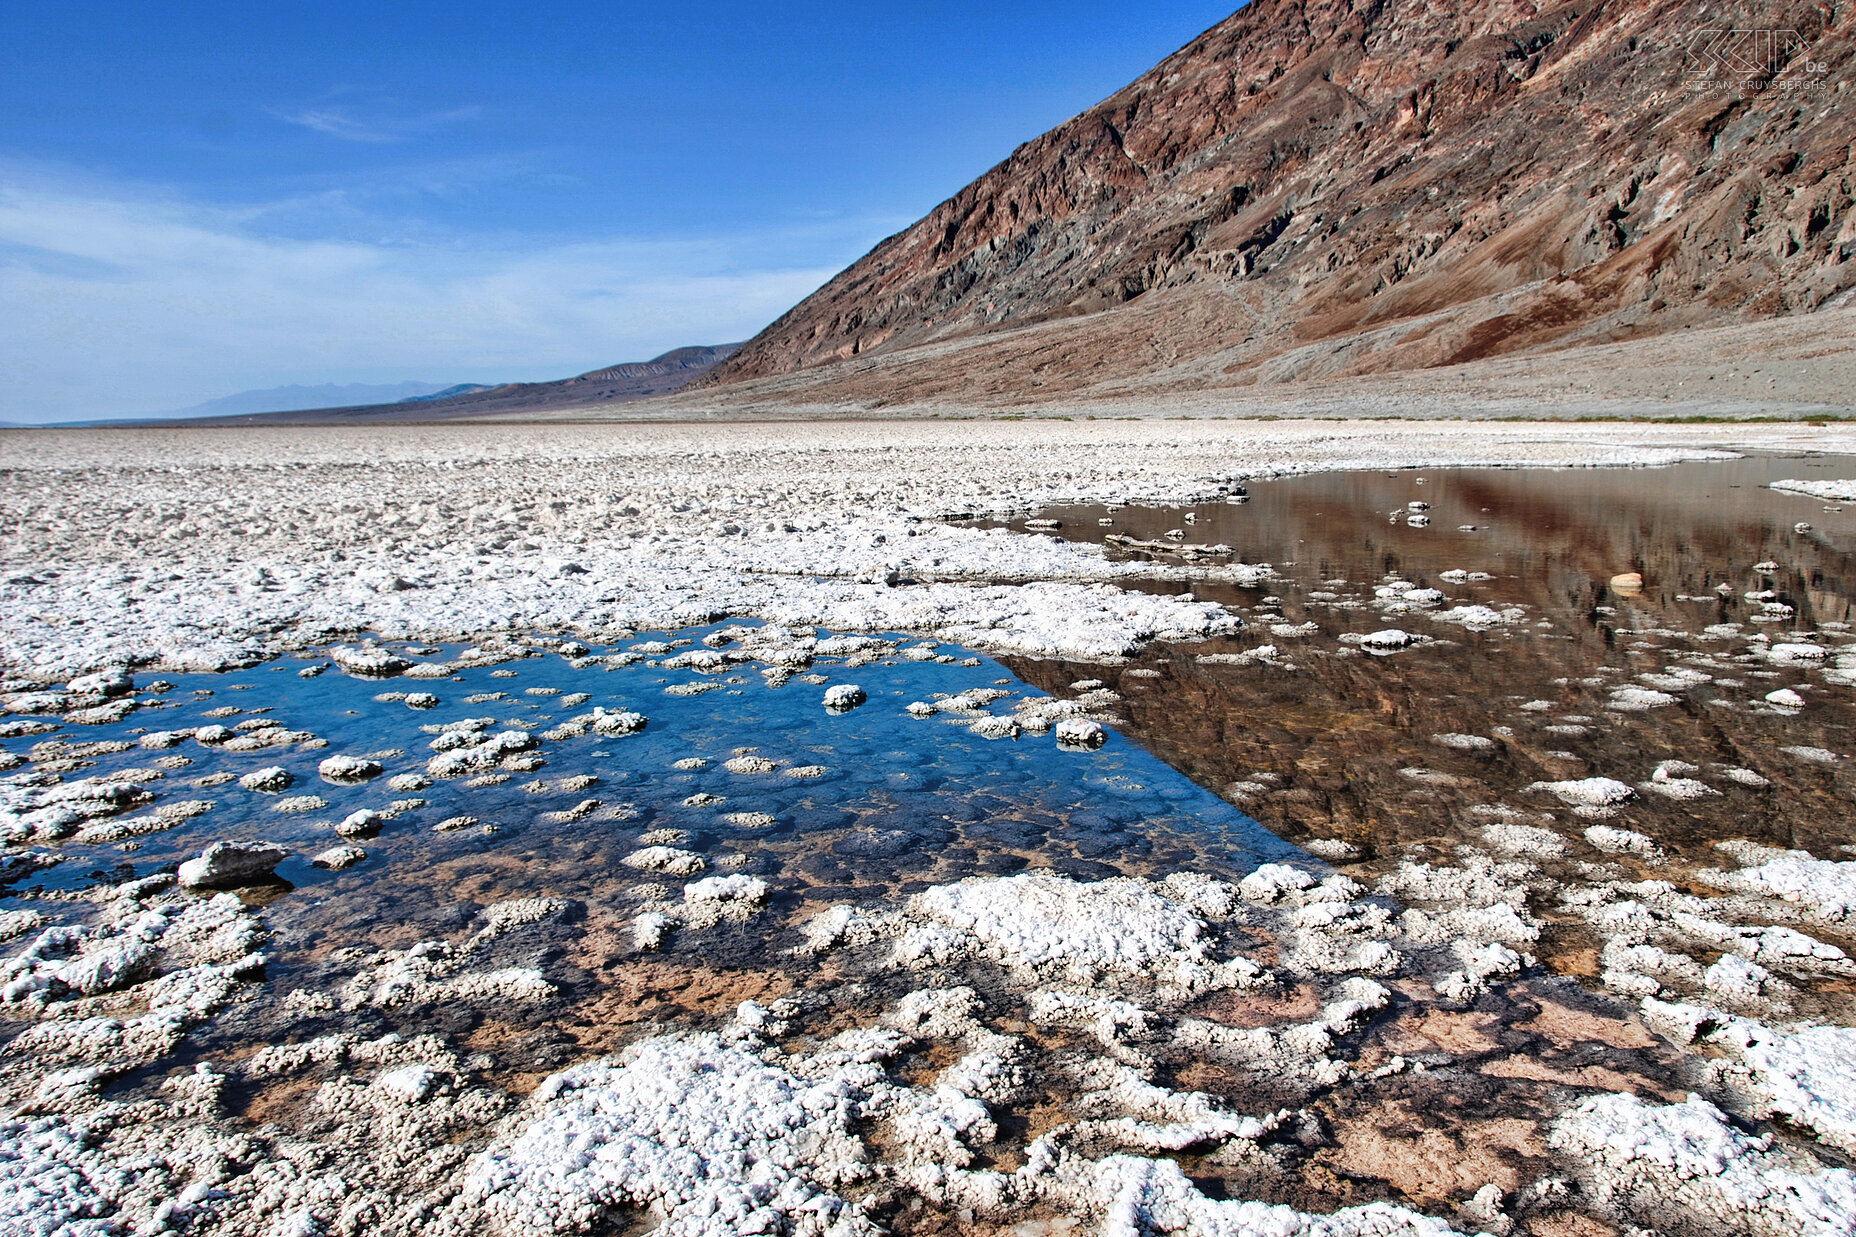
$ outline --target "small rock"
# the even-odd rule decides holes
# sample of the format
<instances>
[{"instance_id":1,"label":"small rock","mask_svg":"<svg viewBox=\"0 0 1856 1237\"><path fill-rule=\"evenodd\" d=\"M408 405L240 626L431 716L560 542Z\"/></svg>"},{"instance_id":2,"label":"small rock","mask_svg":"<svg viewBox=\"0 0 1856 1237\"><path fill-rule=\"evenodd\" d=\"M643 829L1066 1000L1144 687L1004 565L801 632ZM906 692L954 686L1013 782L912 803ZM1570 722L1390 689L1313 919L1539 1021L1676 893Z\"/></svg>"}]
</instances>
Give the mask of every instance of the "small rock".
<instances>
[{"instance_id":1,"label":"small rock","mask_svg":"<svg viewBox=\"0 0 1856 1237\"><path fill-rule=\"evenodd\" d=\"M178 881L182 887L222 889L262 883L271 877L277 864L292 853L286 848L271 843L222 841L211 844L199 857L183 862L178 869Z\"/></svg>"},{"instance_id":2,"label":"small rock","mask_svg":"<svg viewBox=\"0 0 1856 1237\"><path fill-rule=\"evenodd\" d=\"M342 755L325 758L318 766L319 775L326 780L339 783L364 781L379 776L384 770L380 762L371 759Z\"/></svg>"},{"instance_id":3,"label":"small rock","mask_svg":"<svg viewBox=\"0 0 1856 1237\"><path fill-rule=\"evenodd\" d=\"M865 691L860 686L853 684L837 684L826 689L823 698L824 707L828 710L836 712L847 711L865 702L867 698Z\"/></svg>"},{"instance_id":4,"label":"small rock","mask_svg":"<svg viewBox=\"0 0 1856 1237\"><path fill-rule=\"evenodd\" d=\"M333 870L341 870L361 862L367 858L367 853L362 847L351 845L338 845L322 851L312 857L311 862L316 867Z\"/></svg>"},{"instance_id":5,"label":"small rock","mask_svg":"<svg viewBox=\"0 0 1856 1237\"><path fill-rule=\"evenodd\" d=\"M1055 728L1055 737L1060 746L1090 749L1099 748L1107 741L1106 729L1098 722L1083 718L1070 718L1058 722Z\"/></svg>"},{"instance_id":6,"label":"small rock","mask_svg":"<svg viewBox=\"0 0 1856 1237\"><path fill-rule=\"evenodd\" d=\"M280 766L269 766L249 773L239 778L239 784L247 790L271 793L280 792L293 784L296 778L290 771Z\"/></svg>"}]
</instances>

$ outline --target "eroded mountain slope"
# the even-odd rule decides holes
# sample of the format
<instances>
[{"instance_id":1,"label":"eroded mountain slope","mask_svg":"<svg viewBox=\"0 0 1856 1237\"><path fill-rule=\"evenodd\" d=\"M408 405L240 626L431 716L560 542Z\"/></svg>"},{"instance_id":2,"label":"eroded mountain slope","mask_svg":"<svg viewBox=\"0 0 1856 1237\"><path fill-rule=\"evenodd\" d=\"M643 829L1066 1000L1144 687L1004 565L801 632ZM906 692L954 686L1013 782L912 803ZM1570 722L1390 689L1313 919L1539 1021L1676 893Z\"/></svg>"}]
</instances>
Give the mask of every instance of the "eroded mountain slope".
<instances>
[{"instance_id":1,"label":"eroded mountain slope","mask_svg":"<svg viewBox=\"0 0 1856 1237\"><path fill-rule=\"evenodd\" d=\"M1825 4L1533 3L1495 0L1456 6L1338 0L1256 0L1114 96L1035 140L828 283L701 381L709 395L744 382L794 398L829 398L845 359L909 355L891 390L853 392L858 397L997 395L1041 397L1190 369L1194 386L1243 386L1415 368L1808 312L1847 300L1856 281L1850 12Z\"/></svg>"}]
</instances>

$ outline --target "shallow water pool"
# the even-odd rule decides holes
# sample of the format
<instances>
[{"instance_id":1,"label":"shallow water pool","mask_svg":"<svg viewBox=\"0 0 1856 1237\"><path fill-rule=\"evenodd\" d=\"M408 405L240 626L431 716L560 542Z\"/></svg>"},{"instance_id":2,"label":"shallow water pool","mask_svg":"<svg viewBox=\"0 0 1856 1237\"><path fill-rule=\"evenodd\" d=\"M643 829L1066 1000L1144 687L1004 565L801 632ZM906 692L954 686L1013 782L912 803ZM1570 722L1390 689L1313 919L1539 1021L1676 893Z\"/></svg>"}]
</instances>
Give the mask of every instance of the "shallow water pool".
<instances>
[{"instance_id":1,"label":"shallow water pool","mask_svg":"<svg viewBox=\"0 0 1856 1237\"><path fill-rule=\"evenodd\" d=\"M81 725L38 714L54 730L0 741L24 765L8 776L16 796L43 782L116 777L150 796L36 849L60 861L14 881L14 895L74 889L167 871L218 839L272 841L294 852L245 897L272 902L272 924L333 946L349 927L418 922L444 908L521 896L570 897L606 906L629 901L641 885L740 872L767 880L774 902L870 900L976 874L1004 874L1034 865L1088 878L1191 867L1238 875L1264 860L1299 852L1110 728L1101 748L1064 747L1048 732L987 739L974 724L1012 719L1014 703L1043 697L991 659L892 639L855 668L825 657L795 674L748 659L705 672L660 664L719 629L656 633L567 656L531 645L496 665L458 662L462 647L378 645L418 666L447 665L445 677L364 677L343 672L318 653L214 675L138 676L132 712L116 723ZM475 718L481 733L524 732L534 745L464 776L424 779L435 739ZM642 713L649 721L634 734L566 733L595 710ZM281 730L296 740L241 752L196 736L214 725L241 735ZM374 760L380 773L354 782L321 777L318 765L336 754ZM695 855L670 873L626 866L627 857L652 844ZM906 708L981 689L1000 695L982 706L920 718ZM366 859L340 871L313 866L310 857L343 843L365 849ZM827 686L856 683L866 702L844 711L824 707ZM291 784L266 793L236 780L269 767L287 770ZM1059 686L1055 694L1113 707L1113 698ZM138 835L100 843L85 838L124 825ZM179 733L173 747L141 747L152 732ZM142 834L184 803L198 813ZM383 814L339 834L336 826L362 810Z\"/></svg>"}]
</instances>

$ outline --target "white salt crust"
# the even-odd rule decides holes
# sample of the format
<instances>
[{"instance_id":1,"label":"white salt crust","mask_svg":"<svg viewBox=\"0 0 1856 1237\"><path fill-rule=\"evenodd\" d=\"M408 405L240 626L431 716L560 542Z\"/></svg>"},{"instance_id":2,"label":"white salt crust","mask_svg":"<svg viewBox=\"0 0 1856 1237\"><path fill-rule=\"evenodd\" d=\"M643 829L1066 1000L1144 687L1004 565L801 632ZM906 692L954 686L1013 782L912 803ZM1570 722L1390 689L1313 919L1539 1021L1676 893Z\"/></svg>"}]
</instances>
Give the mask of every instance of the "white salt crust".
<instances>
[{"instance_id":1,"label":"white salt crust","mask_svg":"<svg viewBox=\"0 0 1856 1237\"><path fill-rule=\"evenodd\" d=\"M1763 1016L1788 1013L1789 980L1817 983L1825 979L1856 977L1856 964L1838 948L1783 924L1738 923L1730 920L1764 917L1769 905L1752 898L1706 899L1681 893L1667 881L1609 881L1563 888L1560 897L1562 909L1580 915L1604 937L1601 982L1616 993L1650 1002L1658 998L1680 1000L1701 996L1711 1002ZM1719 951L1725 955L1705 968L1692 954Z\"/></svg>"},{"instance_id":2,"label":"white salt crust","mask_svg":"<svg viewBox=\"0 0 1856 1237\"><path fill-rule=\"evenodd\" d=\"M879 1231L831 1189L869 1174L852 1128L858 1090L874 1085L883 1072L871 1064L813 1082L766 1063L712 1033L647 1039L613 1061L580 1065L541 1083L526 1105L533 1118L512 1140L482 1155L465 1178L462 1204L514 1237L580 1232L613 1207L651 1208L665 1223L659 1231L686 1235L773 1231L852 1237Z\"/></svg>"},{"instance_id":3,"label":"white salt crust","mask_svg":"<svg viewBox=\"0 0 1856 1237\"><path fill-rule=\"evenodd\" d=\"M669 425L299 431L214 430L13 436L5 445L12 484L0 498L9 536L0 608L10 662L47 678L151 658L168 669L219 669L358 629L412 639L527 629L669 629L735 613L851 631L906 630L992 652L1113 659L1154 638L1185 640L1231 631L1235 621L1218 605L1113 588L1124 577L1258 583L1256 567L1112 562L1096 546L932 523L949 513L1017 510L1063 501L1175 501L1245 476L1426 463L1647 464L1724 455L1657 427L1463 425L1446 437L1422 426L1216 423L1031 425L974 422L860 424L852 452L839 426L705 425L700 446ZM345 673L390 671L392 654L351 645L337 661ZM1783 434L1754 426L1695 432L1702 441L1776 443ZM62 567L54 580L30 575L52 560Z\"/></svg>"},{"instance_id":4,"label":"white salt crust","mask_svg":"<svg viewBox=\"0 0 1856 1237\"><path fill-rule=\"evenodd\" d=\"M934 887L888 913L837 906L802 924L805 954L841 948L877 948L888 965L911 968L945 967L976 956L1002 965L1032 991L1034 1017L1089 1028L1118 1059L1145 1059L1133 1042L1150 1033L1152 1017L1211 991L1257 987L1271 978L1257 962L1221 947L1222 925L1268 921L1285 940L1279 970L1324 992L1324 1004L1310 1022L1239 1030L1190 1016L1173 1016L1175 1041L1201 1055L1269 1074L1278 1085L1326 1085L1343 1077L1345 1066L1328 1055L1333 1043L1387 1004L1390 991L1368 976L1396 974L1404 957L1386 942L1400 935L1385 904L1359 899L1360 885L1338 875L1319 880L1300 869L1270 864L1241 888L1192 873L1177 873L1158 883L1124 877L1090 884L1041 872ZM1458 965L1455 943L1424 950L1445 966ZM1426 927L1440 941L1440 925Z\"/></svg>"},{"instance_id":5,"label":"white salt crust","mask_svg":"<svg viewBox=\"0 0 1856 1237\"><path fill-rule=\"evenodd\" d=\"M1354 898L1342 892L1343 887L1310 878L1306 883L1287 881L1265 892L1267 896L1254 900L1253 905L1267 908L1270 912L1296 916L1302 938L1288 956L1289 964L1318 968L1321 964L1366 962L1373 956L1363 946L1376 945L1390 954L1384 943L1394 930L1389 924L1390 914L1384 907L1368 900ZM892 1097L885 1111L898 1115L884 1119L895 1120L906 1114L909 1137L902 1140L905 1145L936 1148L945 1153L950 1136L957 1142L963 1131L980 1129L985 1118L975 1113L968 1101L984 1101L982 1094L996 1080L1009 1074L1009 1066L997 1065L1011 1054L994 1048L989 1057L978 1047L963 1059L962 1085L953 1088L967 1099L926 1094L907 1101ZM1492 964L1498 970L1512 964L1507 957L1521 958L1520 951L1503 945L1506 955L1486 950L1487 957L1458 947L1472 938L1466 936L1450 937L1450 929L1437 926L1448 906L1414 907L1398 920L1424 938L1444 941L1431 949L1454 956L1465 981L1473 986L1479 973ZM1055 1020L1066 1010L1103 1028L1102 1033L1108 1040L1125 1036L1144 1016L1137 1002L1083 996L1054 988L1043 989L1049 1016ZM384 1072L374 1083L357 1089L378 1094L378 1101L405 1108L443 1099L450 1084L443 1069L436 1065L415 1063ZM1363 1010L1372 1009L1376 995L1371 981L1354 976L1343 982L1353 986L1345 992L1332 991L1329 1006L1324 1009L1324 1020L1331 1015L1334 1026L1345 1026ZM332 1222L334 1204L327 1197L319 1200L312 1190L300 1190L290 1196L294 1208L285 1215L293 1231L319 1231ZM1425 874L1406 881L1400 892L1413 902L1421 901L1420 892L1433 891L1445 897L1463 896L1450 890L1450 881L1462 879L1464 892L1477 895L1483 883L1500 889L1510 884L1498 879L1482 882L1473 875L1461 878ZM1009 952L1015 949L1009 932L1003 933L993 924L976 922L970 929L960 930L960 949L985 957L991 948ZM1501 931L1514 933L1518 945L1530 930L1525 911L1496 898L1466 909L1492 912ZM848 908L837 908L845 914L832 916L843 921L837 938L847 942L857 939L860 932L871 931L871 940L878 939L886 927L905 930L908 918L905 914L890 924L859 923L859 915ZM1156 1208L1145 1201L1151 1194L1144 1192L1123 1212L1134 1223L1170 1230L1153 1216ZM1284 1232L1317 1231L1350 1232L1355 1230L1339 1228L1315 1228L1310 1226L1327 1223L1327 1217L1298 1217L1292 1213L1278 1218ZM1206 1230L1210 1214L1226 1206L1201 1199L1196 1204L1189 1199L1185 1203L1193 1231ZM1152 1131L1163 1127L1146 1113L1128 1128L1131 1137L1139 1126L1139 1138L1147 1140L1164 1137ZM1744 982L1752 970L1732 971L1725 960L1708 969L1709 975L1720 969L1719 983ZM983 1182L953 1182L946 1187L949 1191L970 1190L980 1195L998 1183L988 1179ZM1755 945L1737 937L1735 946L1764 951L1775 929L1767 929ZM1087 1200L1102 1197L1079 1188L1073 1204L1080 1213L1095 1205ZM187 651L177 655L181 660L196 656L206 659L221 654L210 649ZM389 599L415 600L406 595L420 591L415 587L378 595ZM1215 926L1222 912L1205 908L1199 916L1205 924ZM1178 1171L1161 1162L1158 1167L1146 1170L1147 1175L1163 1177ZM1134 1088L1104 1084L1103 1093L1133 1094ZM893 591L912 589L899 571L895 585L885 584ZM58 1086L82 1090L85 1084L79 1079L58 1082ZM1191 898L1168 898L1177 906L1194 906ZM527 553L519 544L508 557L512 562ZM1127 1157L1139 1164L1153 1165L1157 1163L1139 1157ZM1245 1119L1223 1117L1241 1129ZM1151 1193L1154 1199L1169 1193L1170 1187ZM926 1030L935 1014L927 1020L914 1024ZM400 583L418 584L410 577L400 577ZM1660 691L1666 688L1660 681L1649 684ZM1162 1144L1145 1142L1136 1145L1153 1148ZM171 1197L183 1193L177 1188L169 1192ZM1093 1166L1108 1163L1104 1160L1088 1162ZM448 999L465 999L462 993L453 995ZM1318 1027L1309 1027L1311 1040ZM503 995L492 986L486 990ZM1098 1169L1094 1176L1108 1175ZM1451 870L1434 868L1431 873ZM741 534L724 533L719 536L736 536ZM579 578L569 571L568 579ZM1389 974L1386 970L1368 973ZM1392 967L1398 965L1394 953ZM210 1083L200 1083L203 1091ZM1119 976L1114 982L1127 982ZM1665 915L1662 921L1674 922ZM1419 919L1412 911L1425 916ZM924 1175L932 1171L923 1167ZM1088 1174L1079 1174L1078 1181Z\"/></svg>"},{"instance_id":6,"label":"white salt crust","mask_svg":"<svg viewBox=\"0 0 1856 1237\"><path fill-rule=\"evenodd\" d=\"M1827 501L1856 501L1856 485L1846 480L1816 480L1784 479L1770 482L1768 487L1776 491L1798 494Z\"/></svg>"},{"instance_id":7,"label":"white salt crust","mask_svg":"<svg viewBox=\"0 0 1856 1237\"><path fill-rule=\"evenodd\" d=\"M1114 975L1154 975L1162 985L1187 990L1230 984L1211 957L1204 920L1189 906L1169 899L1141 880L1115 879L1085 884L1049 874L1025 873L1012 877L937 886L911 897L906 907L909 924L898 943L895 957L907 966L934 963L972 952L1032 974L1083 983Z\"/></svg>"},{"instance_id":8,"label":"white salt crust","mask_svg":"<svg viewBox=\"0 0 1856 1237\"><path fill-rule=\"evenodd\" d=\"M1698 1004L1662 1001L1650 996L1643 1001L1644 1022L1678 1044L1705 1042L1724 1054L1709 1063L1707 1073L1754 1116L1781 1115L1794 1125L1815 1133L1821 1141L1848 1154L1856 1154L1856 1029L1810 1024L1781 1028ZM1731 953L1721 960L1750 966Z\"/></svg>"},{"instance_id":9,"label":"white salt crust","mask_svg":"<svg viewBox=\"0 0 1856 1237\"><path fill-rule=\"evenodd\" d=\"M1628 1094L1589 1099L1557 1123L1549 1140L1556 1149L1572 1153L1572 1161L1600 1200L1624 1203L1634 1212L1674 1211L1702 1224L1704 1231L1746 1233L1764 1237L1846 1234L1856 1209L1856 1175L1789 1156L1766 1138L1750 1138L1731 1127L1719 1109L1696 1095L1683 1104L1652 1106Z\"/></svg>"},{"instance_id":10,"label":"white salt crust","mask_svg":"<svg viewBox=\"0 0 1856 1237\"><path fill-rule=\"evenodd\" d=\"M1775 898L1797 905L1805 916L1832 924L1846 924L1856 910L1856 862L1819 860L1804 851L1769 851L1760 857L1764 860L1736 870L1705 870L1697 875L1712 885L1725 890Z\"/></svg>"},{"instance_id":11,"label":"white salt crust","mask_svg":"<svg viewBox=\"0 0 1856 1237\"><path fill-rule=\"evenodd\" d=\"M1280 1118L1229 1112L1209 1097L1156 1086L1141 1045L1155 1036L1291 1085L1331 1085L1348 1069L1335 1046L1391 999L1374 974L1425 973L1446 998L1468 1000L1492 978L1517 972L1542 925L1527 912L1529 866L1466 854L1458 868L1406 863L1384 881L1402 909L1318 868L1268 864L1236 886L1196 875L1086 883L1038 872L931 888L890 911L836 906L804 925L813 950L864 947L898 967L983 958L1019 977L1032 1022L1084 1028L1106 1053L1077 1062L1076 1122L1032 1142L1016 1172L975 1168L976 1150L997 1135L992 1110L1024 1084L1018 1039L987 1027L985 1002L970 988L922 988L898 1001L880 1022L789 1053L777 1048L794 1007L745 1004L724 1032L664 1034L555 1076L519 1105L474 1081L441 1041L333 1037L263 1049L243 1067L253 1077L283 1076L321 1063L346 1064L313 1098L349 1149L218 1133L218 1076L209 1065L170 1082L171 1102L93 1127L97 1061L148 1065L240 986L219 964L187 981L202 996L171 1033L126 1035L99 1022L61 1018L59 1008L122 989L159 1011L134 943L159 930L163 950L200 940L216 957L247 958L257 917L227 895L191 904L188 934L155 922L173 911L118 895L105 930L57 930L19 951L9 974L35 977L13 1003L40 1021L26 1032L46 1115L9 1119L0 1153L0 1196L32 1225L120 1217L146 1228L155 1215L222 1219L226 1233L340 1232L360 1221L407 1234L572 1233L616 1210L645 1209L665 1233L769 1231L846 1235L874 1232L855 1200L865 1185L889 1183L992 1222L1014 1222L1036 1206L1079 1217L1092 1233L1435 1235L1453 1231L1443 1221L1381 1204L1316 1216L1250 1201L1206 1199L1163 1154L1187 1148L1243 1148L1269 1136ZM1677 1208L1725 1231L1814 1232L1848 1210L1849 1177L1736 1132L1704 1103L1655 1108L1614 1096L1568 1114L1553 1133L1595 1194L1630 1212ZM1848 1030L1779 1030L1725 1015L1665 1005L1658 1026L1687 1019L1728 1052L1721 1078L1837 1146L1856 1140ZM572 920L574 903L523 897L483 908L475 934L461 945L431 942L369 958L336 995L288 993L286 1008L548 999L554 988L537 970L472 968L473 951L504 934ZM1714 965L1742 978L1780 957L1849 965L1833 947L1699 918L1706 903L1655 881L1614 888L1645 901L1579 904L1594 922L1628 934L1639 919L1719 941L1747 966ZM1323 1005L1309 1023L1239 1030L1186 1017L1178 1003L1269 977L1222 943L1223 924L1264 926L1283 943L1276 969L1315 985ZM733 875L691 883L673 913L708 904L752 913L769 893L764 881ZM949 1064L927 1082L901 1086L885 1066L912 1042L947 1043ZM456 1128L492 1129L489 1149L475 1155L456 1145ZM240 1172L211 1168L226 1138L238 1138ZM861 1131L880 1124L885 1158L872 1160ZM416 1199L403 1190L406 1172L435 1189Z\"/></svg>"},{"instance_id":12,"label":"white salt crust","mask_svg":"<svg viewBox=\"0 0 1856 1237\"><path fill-rule=\"evenodd\" d=\"M1206 1096L1165 1091L1124 1066L1108 1066L1093 1100L1130 1115L1078 1124L1033 1141L1018 1171L974 1170L968 1143L996 1135L988 1106L1014 1089L1015 1038L988 1030L974 1016L982 1007L970 988L911 994L886 1019L895 1029L845 1030L813 1052L787 1055L760 1037L781 1031L780 1011L746 1002L727 1032L661 1036L633 1046L618 1057L575 1067L544 1081L509 1124L510 1133L474 1161L445 1218L460 1229L486 1219L501 1232L528 1237L580 1231L620 1208L648 1209L661 1223L655 1231L695 1237L770 1231L837 1237L865 1237L879 1232L844 1188L885 1176L939 1203L1005 1222L1034 1205L1060 1206L1107 1234L1279 1235L1283 1237L1439 1237L1454 1230L1441 1221L1388 1204L1372 1204L1322 1216L1251 1201L1206 1199L1173 1162L1120 1153L1094 1159L1070 1149L1062 1139L1201 1144L1260 1138L1272 1122L1223 1112ZM916 1039L961 1040L970 1050L925 1088L908 1088L889 1082L882 1064ZM854 1127L861 1120L884 1124L894 1158L872 1164Z\"/></svg>"},{"instance_id":13,"label":"white salt crust","mask_svg":"<svg viewBox=\"0 0 1856 1237\"><path fill-rule=\"evenodd\" d=\"M1318 1216L1253 1202L1205 1199L1171 1162L1142 1154L1247 1143L1268 1136L1279 1119L1228 1112L1210 1097L1155 1086L1141 1065L1103 1059L1086 1067L1079 1104L1088 1118L1034 1140L1016 1173L974 1168L975 1148L998 1136L990 1106L1010 1101L1024 1083L1018 1038L986 1027L984 1002L971 988L921 989L899 1000L876 1026L853 1029L791 1055L774 1046L797 1005L744 1003L724 1032L659 1034L610 1059L579 1064L548 1079L520 1104L476 1081L438 1037L332 1035L263 1048L238 1067L251 1080L282 1079L308 1069L339 1067L307 1100L323 1133L290 1133L229 1122L219 1099L228 1079L207 1062L167 1081L160 1103L100 1104L94 1089L110 1070L147 1065L178 1046L180 1032L230 998L238 967L253 967L256 916L227 894L170 908L137 901L132 887L109 902L111 928L59 929L20 952L9 974L45 979L21 986L9 1016L40 1019L27 1031L43 1114L0 1121L0 1219L23 1231L101 1235L181 1226L240 1235L382 1231L435 1236L577 1233L619 1211L645 1210L658 1231L690 1237L764 1231L839 1237L877 1233L850 1188L891 1183L944 1206L1007 1222L1040 1207L1080 1216L1097 1232L1227 1234L1262 1232L1357 1237L1448 1233L1443 1222L1381 1203ZM416 1001L497 1003L546 997L552 990L536 971L465 971L474 948L507 933L570 919L576 908L562 899L518 898L483 908L477 933L461 946L432 941L368 959L337 996L292 991L283 1005L306 1012ZM1243 913L1234 888L1185 874L1157 887L1112 888L1104 898L1076 883L1068 903L997 926L1004 901L968 886L960 893L983 917L974 938L1002 951L1056 932L1075 943L1056 952L1111 969L1131 963L1074 911L1159 915L1164 938L1187 945L1207 921ZM61 1006L137 982L133 998L173 1024L162 1035L133 1037L130 1056L99 1070L124 1028L59 1018ZM1118 1037L1140 1034L1148 1016L1134 1003L1053 991L1031 1005L1043 1020L1087 1019L1120 1055L1139 1061ZM1317 1055L1342 1028L1387 999L1378 984L1350 979L1297 1050ZM900 1085L887 1066L912 1044L948 1043L951 1062L924 1085ZM728 876L689 885L685 902L758 900L765 883ZM487 1130L490 1146L476 1154L459 1145L458 1130ZM114 960L152 940L161 954L146 965ZM873 1161L862 1131L881 1125L887 1156ZM1316 895L1329 885L1288 881L1297 888L1277 899ZM159 992L192 993L176 1015ZM1024 892L1001 880L993 894Z\"/></svg>"},{"instance_id":14,"label":"white salt crust","mask_svg":"<svg viewBox=\"0 0 1856 1237\"><path fill-rule=\"evenodd\" d=\"M705 878L683 886L681 904L663 903L636 916L632 921L633 947L643 951L656 950L671 931L680 926L699 931L725 921L742 922L758 914L770 895L770 888L765 880L739 873ZM691 875L704 867L700 856L668 846L654 846L633 853L624 860L630 865L673 875Z\"/></svg>"}]
</instances>

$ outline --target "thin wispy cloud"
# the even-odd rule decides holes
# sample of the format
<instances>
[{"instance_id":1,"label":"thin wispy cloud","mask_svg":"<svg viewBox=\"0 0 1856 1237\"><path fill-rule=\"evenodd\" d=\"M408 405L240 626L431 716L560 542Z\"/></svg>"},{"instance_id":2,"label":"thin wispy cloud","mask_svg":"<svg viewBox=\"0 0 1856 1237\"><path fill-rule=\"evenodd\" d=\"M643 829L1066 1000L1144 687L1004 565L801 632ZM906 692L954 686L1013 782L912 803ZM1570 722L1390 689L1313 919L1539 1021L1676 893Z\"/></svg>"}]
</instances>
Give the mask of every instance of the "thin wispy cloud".
<instances>
[{"instance_id":1,"label":"thin wispy cloud","mask_svg":"<svg viewBox=\"0 0 1856 1237\"><path fill-rule=\"evenodd\" d=\"M669 239L621 236L568 240L518 236L458 236L386 242L267 234L261 211L224 209L137 189L37 181L0 169L0 338L0 420L31 421L128 414L180 406L240 389L292 382L529 379L564 375L688 343L718 342L750 335L829 277L837 265L782 266L764 256L794 248L778 233ZM847 228L841 247L847 260L867 244L868 228Z\"/></svg>"},{"instance_id":2,"label":"thin wispy cloud","mask_svg":"<svg viewBox=\"0 0 1856 1237\"><path fill-rule=\"evenodd\" d=\"M473 106L409 115L394 115L378 112L371 114L358 106L330 104L295 108L271 107L266 112L275 119L343 141L380 144L401 142L452 124L473 120L482 115L482 108Z\"/></svg>"}]
</instances>

